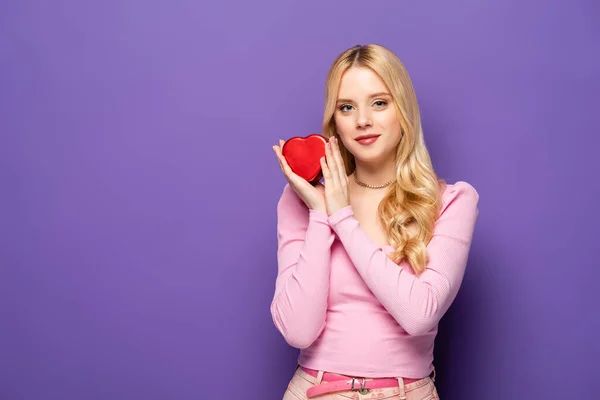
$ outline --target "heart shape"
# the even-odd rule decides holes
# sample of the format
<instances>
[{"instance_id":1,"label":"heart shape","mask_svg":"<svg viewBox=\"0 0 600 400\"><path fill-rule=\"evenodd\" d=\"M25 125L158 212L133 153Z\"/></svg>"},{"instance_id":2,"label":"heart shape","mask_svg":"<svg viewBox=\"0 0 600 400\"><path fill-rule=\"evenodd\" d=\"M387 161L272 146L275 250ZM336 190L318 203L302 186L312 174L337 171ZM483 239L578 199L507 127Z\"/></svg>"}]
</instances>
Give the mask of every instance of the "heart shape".
<instances>
[{"instance_id":1,"label":"heart shape","mask_svg":"<svg viewBox=\"0 0 600 400\"><path fill-rule=\"evenodd\" d=\"M325 156L325 145L328 140L320 134L312 134L305 137L298 136L288 139L284 144L282 148L282 153L291 169L295 173L309 182L313 183L321 179L322 175L321 171L320 158Z\"/></svg>"}]
</instances>

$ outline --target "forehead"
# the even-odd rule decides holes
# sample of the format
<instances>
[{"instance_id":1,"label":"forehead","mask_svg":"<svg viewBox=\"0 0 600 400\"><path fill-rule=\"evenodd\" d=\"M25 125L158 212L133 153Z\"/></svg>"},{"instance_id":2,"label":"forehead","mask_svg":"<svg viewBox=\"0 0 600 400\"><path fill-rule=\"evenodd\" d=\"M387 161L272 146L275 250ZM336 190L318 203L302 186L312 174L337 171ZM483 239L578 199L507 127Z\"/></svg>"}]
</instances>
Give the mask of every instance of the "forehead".
<instances>
[{"instance_id":1,"label":"forehead","mask_svg":"<svg viewBox=\"0 0 600 400\"><path fill-rule=\"evenodd\" d=\"M350 67L342 76L338 93L339 98L357 97L366 96L378 92L387 92L388 90L386 86L382 80L375 72L368 68L360 67Z\"/></svg>"}]
</instances>

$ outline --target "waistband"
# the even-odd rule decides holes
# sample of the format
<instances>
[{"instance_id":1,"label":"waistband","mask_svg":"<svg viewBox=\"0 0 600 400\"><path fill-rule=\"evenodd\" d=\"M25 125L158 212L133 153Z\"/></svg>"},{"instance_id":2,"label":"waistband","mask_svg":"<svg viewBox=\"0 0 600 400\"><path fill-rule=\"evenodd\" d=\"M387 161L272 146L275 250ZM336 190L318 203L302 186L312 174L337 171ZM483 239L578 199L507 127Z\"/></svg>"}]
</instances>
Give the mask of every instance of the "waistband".
<instances>
[{"instance_id":1,"label":"waistband","mask_svg":"<svg viewBox=\"0 0 600 400\"><path fill-rule=\"evenodd\" d=\"M317 378L317 384L308 389L306 395L310 398L324 394L341 391L358 391L362 394L366 394L369 389L376 389L396 387L400 387L400 398L405 398L405 386L425 379L430 378L435 381L435 368L428 377L418 378L404 378L400 377L394 378L360 378L320 371L299 366L302 371L311 376Z\"/></svg>"}]
</instances>

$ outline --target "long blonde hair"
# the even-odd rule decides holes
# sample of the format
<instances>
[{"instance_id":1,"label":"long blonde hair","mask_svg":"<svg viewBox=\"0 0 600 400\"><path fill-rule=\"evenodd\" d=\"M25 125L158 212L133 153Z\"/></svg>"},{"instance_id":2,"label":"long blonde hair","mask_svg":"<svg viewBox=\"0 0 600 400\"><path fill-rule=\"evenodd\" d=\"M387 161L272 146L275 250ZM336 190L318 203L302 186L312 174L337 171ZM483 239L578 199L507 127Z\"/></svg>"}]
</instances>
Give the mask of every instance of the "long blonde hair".
<instances>
[{"instance_id":1,"label":"long blonde hair","mask_svg":"<svg viewBox=\"0 0 600 400\"><path fill-rule=\"evenodd\" d=\"M371 44L362 46L355 46L345 51L336 58L328 72L325 91L325 107L322 131L326 137L339 136L336 130L334 115L341 78L344 72L353 66L369 68L381 78L391 93L396 109L402 131L402 138L397 148L395 169L396 181L388 190L378 207L378 215L387 232L389 243L395 249L390 257L399 264L405 257L416 275L424 271L429 260L426 247L432 236L434 225L440 213L441 194L445 188L446 182L437 177L424 141L419 108L413 85L408 73L400 59L390 50L380 45ZM356 166L354 156L339 142L347 173L352 174Z\"/></svg>"}]
</instances>

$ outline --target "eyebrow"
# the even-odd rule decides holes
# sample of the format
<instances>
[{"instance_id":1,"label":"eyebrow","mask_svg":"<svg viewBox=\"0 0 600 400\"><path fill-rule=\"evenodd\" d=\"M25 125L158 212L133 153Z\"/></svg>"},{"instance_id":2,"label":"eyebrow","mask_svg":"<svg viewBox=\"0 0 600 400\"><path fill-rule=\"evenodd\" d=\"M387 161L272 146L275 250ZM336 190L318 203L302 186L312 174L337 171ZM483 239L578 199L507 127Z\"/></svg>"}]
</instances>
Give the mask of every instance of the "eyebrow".
<instances>
[{"instance_id":1,"label":"eyebrow","mask_svg":"<svg viewBox=\"0 0 600 400\"><path fill-rule=\"evenodd\" d=\"M391 94L387 92L377 92L379 93L375 93L369 96L369 98L380 97L386 96L391 97ZM348 99L339 99L335 102L337 103L344 102L352 102L352 100Z\"/></svg>"}]
</instances>

